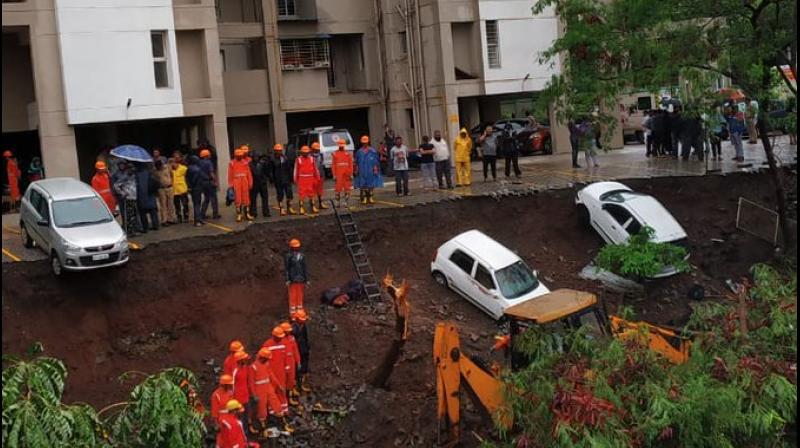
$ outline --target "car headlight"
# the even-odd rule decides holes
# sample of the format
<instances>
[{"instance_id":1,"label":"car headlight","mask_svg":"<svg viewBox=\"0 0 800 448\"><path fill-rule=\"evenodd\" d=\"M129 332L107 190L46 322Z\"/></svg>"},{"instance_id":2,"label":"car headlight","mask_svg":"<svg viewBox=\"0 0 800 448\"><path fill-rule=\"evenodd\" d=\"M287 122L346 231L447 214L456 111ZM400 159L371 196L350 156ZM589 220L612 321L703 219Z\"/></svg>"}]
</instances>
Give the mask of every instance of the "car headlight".
<instances>
[{"instance_id":1,"label":"car headlight","mask_svg":"<svg viewBox=\"0 0 800 448\"><path fill-rule=\"evenodd\" d=\"M65 240L62 240L62 244L66 251L73 252L77 252L81 251L82 247L73 244Z\"/></svg>"},{"instance_id":2,"label":"car headlight","mask_svg":"<svg viewBox=\"0 0 800 448\"><path fill-rule=\"evenodd\" d=\"M122 239L118 241L117 246L122 250L127 250L129 245L127 239L128 238L123 237Z\"/></svg>"}]
</instances>

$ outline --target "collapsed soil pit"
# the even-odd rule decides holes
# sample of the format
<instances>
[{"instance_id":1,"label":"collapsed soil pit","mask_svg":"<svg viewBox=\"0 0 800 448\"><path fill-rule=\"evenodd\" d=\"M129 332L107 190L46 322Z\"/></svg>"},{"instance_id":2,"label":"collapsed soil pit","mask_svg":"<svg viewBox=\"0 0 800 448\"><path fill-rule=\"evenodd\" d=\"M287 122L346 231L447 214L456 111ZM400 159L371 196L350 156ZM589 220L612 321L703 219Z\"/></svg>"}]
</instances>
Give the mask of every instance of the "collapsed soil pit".
<instances>
[{"instance_id":1,"label":"collapsed soil pit","mask_svg":"<svg viewBox=\"0 0 800 448\"><path fill-rule=\"evenodd\" d=\"M3 264L3 352L22 353L32 342L43 342L47 354L63 359L69 370L65 401L85 401L99 407L124 399L128 390L115 380L126 370L152 371L178 365L194 370L203 383L202 395L207 398L215 384L214 366L220 366L228 341L242 338L251 352L267 338L273 325L285 316L287 307L282 262L286 241L296 236L302 239L309 262L312 282L305 302L311 310L311 382L315 389L312 398L333 407L353 405L343 419L330 427L324 419L299 429L296 439L310 446L431 446L435 441L435 393L431 349L435 321L451 318L460 326L465 354L486 354L499 327L481 312L456 295L437 286L429 276L429 262L438 245L461 231L478 228L519 253L551 288L570 287L603 293L599 284L580 279L576 273L594 257L602 242L593 232L579 227L573 203L574 190L565 189L512 198L475 198L401 209L383 209L355 215L376 273L392 272L396 279L408 279L411 289L410 339L385 391L360 387L393 339L393 318L390 308L319 309L319 295L328 287L341 285L355 276L338 228L331 217L255 225L240 233L215 237L200 237L154 245L135 255L130 267L72 276L62 282L51 279L46 262ZM772 187L766 174L743 175L635 180L624 183L658 197L688 232L696 271L664 282L650 298L632 301L604 294L612 311L622 304L632 306L639 317L659 323L680 322L691 312L686 292L692 284L702 283L710 293L724 291L724 280L744 276L751 264L773 258L771 245L734 229L738 196L771 206ZM464 399L463 434L467 446L479 444L470 431L486 436L491 430L476 408Z\"/></svg>"}]
</instances>

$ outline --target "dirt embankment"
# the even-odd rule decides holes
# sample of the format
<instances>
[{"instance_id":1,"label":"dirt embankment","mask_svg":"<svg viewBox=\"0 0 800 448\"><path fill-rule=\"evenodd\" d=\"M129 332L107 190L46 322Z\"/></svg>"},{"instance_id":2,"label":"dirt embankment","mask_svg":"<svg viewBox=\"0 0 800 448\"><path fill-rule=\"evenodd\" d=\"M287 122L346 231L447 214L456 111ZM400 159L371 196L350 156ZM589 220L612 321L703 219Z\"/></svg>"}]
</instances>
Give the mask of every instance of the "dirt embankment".
<instances>
[{"instance_id":1,"label":"dirt embankment","mask_svg":"<svg viewBox=\"0 0 800 448\"><path fill-rule=\"evenodd\" d=\"M36 340L43 343L49 355L64 359L69 369L66 399L102 406L122 399L129 388L115 381L119 374L129 370L152 371L177 364L195 370L204 384L203 396L209 395L215 380L210 359L218 366L231 339L242 339L250 349L259 346L287 311L282 262L287 239L301 237L310 263L312 282L306 301L312 311L311 325L313 397L331 405L343 404L358 394L354 409L333 430L323 425L302 428L296 437L315 446L430 446L435 439L435 394L431 350L433 326L438 319L453 319L460 325L465 353L486 355L498 326L465 301L435 285L428 274L429 262L437 246L461 231L478 228L516 251L532 265L549 287L572 287L602 293L598 284L577 278L577 273L596 253L602 242L594 233L579 227L572 202L574 190L557 190L519 198L475 198L423 206L358 213L356 217L376 273L392 272L397 279L407 278L411 286L411 339L391 378L389 391L359 388L393 336L393 317L386 312L362 309L320 310L318 297L325 288L341 285L355 276L334 220L330 217L256 225L238 234L190 239L154 245L137 254L127 268L73 276L62 282L52 280L45 262L3 264L3 352L20 353ZM649 298L630 302L640 317L656 322L682 323L690 311L686 292L693 283L703 284L710 293L723 291L724 279L744 276L751 263L771 260L773 250L768 244L735 230L736 202L739 196L770 205L773 191L766 175L746 175L632 180L626 184L656 196L686 228L692 245L692 262L699 269L658 284ZM487 428L474 408L464 399L465 427L485 435ZM612 311L622 303L622 298L604 294Z\"/></svg>"}]
</instances>

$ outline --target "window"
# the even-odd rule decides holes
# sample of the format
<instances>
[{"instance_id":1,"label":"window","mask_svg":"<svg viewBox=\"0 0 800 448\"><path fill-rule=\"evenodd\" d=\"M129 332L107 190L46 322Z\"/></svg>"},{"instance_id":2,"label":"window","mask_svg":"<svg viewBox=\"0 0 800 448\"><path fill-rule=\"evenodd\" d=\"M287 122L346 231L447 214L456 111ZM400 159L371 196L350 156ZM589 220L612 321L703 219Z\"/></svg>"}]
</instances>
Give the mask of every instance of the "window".
<instances>
[{"instance_id":1,"label":"window","mask_svg":"<svg viewBox=\"0 0 800 448\"><path fill-rule=\"evenodd\" d=\"M466 273L471 276L474 259L462 251L457 249L453 253L450 257L450 261L454 263Z\"/></svg>"},{"instance_id":2,"label":"window","mask_svg":"<svg viewBox=\"0 0 800 448\"><path fill-rule=\"evenodd\" d=\"M407 38L407 32L403 31L399 33L400 43L400 47L401 55L406 56L408 51Z\"/></svg>"},{"instance_id":3,"label":"window","mask_svg":"<svg viewBox=\"0 0 800 448\"><path fill-rule=\"evenodd\" d=\"M504 297L512 300L520 297L536 289L539 285L539 281L529 267L523 261L519 261L511 265L496 272L496 277L501 291Z\"/></svg>"},{"instance_id":4,"label":"window","mask_svg":"<svg viewBox=\"0 0 800 448\"><path fill-rule=\"evenodd\" d=\"M414 129L415 128L414 119L414 114L413 109L409 108L406 109L406 114L410 129Z\"/></svg>"},{"instance_id":5,"label":"window","mask_svg":"<svg viewBox=\"0 0 800 448\"><path fill-rule=\"evenodd\" d=\"M168 88L169 86L168 64L167 57L167 31L151 31L151 38L153 60L155 84L157 88Z\"/></svg>"},{"instance_id":6,"label":"window","mask_svg":"<svg viewBox=\"0 0 800 448\"><path fill-rule=\"evenodd\" d=\"M293 40L280 40L281 52L281 66L283 70L291 70L313 68L327 68L330 64L330 53L328 40L322 39L293 39Z\"/></svg>"},{"instance_id":7,"label":"window","mask_svg":"<svg viewBox=\"0 0 800 448\"><path fill-rule=\"evenodd\" d=\"M56 227L67 228L84 226L109 222L113 219L107 207L103 201L97 197L79 198L78 199L57 201L53 203L53 212Z\"/></svg>"},{"instance_id":8,"label":"window","mask_svg":"<svg viewBox=\"0 0 800 448\"><path fill-rule=\"evenodd\" d=\"M295 0L277 0L277 9L279 17L293 17L297 15L296 5Z\"/></svg>"},{"instance_id":9,"label":"window","mask_svg":"<svg viewBox=\"0 0 800 448\"><path fill-rule=\"evenodd\" d=\"M475 280L487 289L492 290L496 289L491 273L482 265L478 263L476 270L475 276Z\"/></svg>"},{"instance_id":10,"label":"window","mask_svg":"<svg viewBox=\"0 0 800 448\"><path fill-rule=\"evenodd\" d=\"M607 204L602 207L606 212L614 218L619 224L624 226L631 217L631 214L624 208L620 206L611 204Z\"/></svg>"},{"instance_id":11,"label":"window","mask_svg":"<svg viewBox=\"0 0 800 448\"><path fill-rule=\"evenodd\" d=\"M487 52L488 64L489 68L500 68L499 37L499 32L497 20L486 20L486 32Z\"/></svg>"},{"instance_id":12,"label":"window","mask_svg":"<svg viewBox=\"0 0 800 448\"><path fill-rule=\"evenodd\" d=\"M653 109L652 98L649 96L645 96L641 97L637 97L637 106L638 110L643 111L649 110Z\"/></svg>"},{"instance_id":13,"label":"window","mask_svg":"<svg viewBox=\"0 0 800 448\"><path fill-rule=\"evenodd\" d=\"M49 219L48 207L47 206L47 200L37 191L33 189L30 189L30 193L29 200L33 209L38 213L40 218L45 220Z\"/></svg>"}]
</instances>

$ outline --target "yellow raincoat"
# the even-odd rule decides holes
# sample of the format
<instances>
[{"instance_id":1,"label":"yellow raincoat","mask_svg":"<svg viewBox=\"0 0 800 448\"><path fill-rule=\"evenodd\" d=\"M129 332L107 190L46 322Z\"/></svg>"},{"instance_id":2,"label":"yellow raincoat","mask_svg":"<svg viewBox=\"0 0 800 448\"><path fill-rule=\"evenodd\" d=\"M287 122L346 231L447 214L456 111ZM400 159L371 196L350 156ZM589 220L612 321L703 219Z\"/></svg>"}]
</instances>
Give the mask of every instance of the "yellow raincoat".
<instances>
[{"instance_id":1,"label":"yellow raincoat","mask_svg":"<svg viewBox=\"0 0 800 448\"><path fill-rule=\"evenodd\" d=\"M454 156L456 168L456 184L462 186L469 186L471 183L471 161L472 141L469 136L466 128L461 128L459 135L455 140L454 147Z\"/></svg>"}]
</instances>

